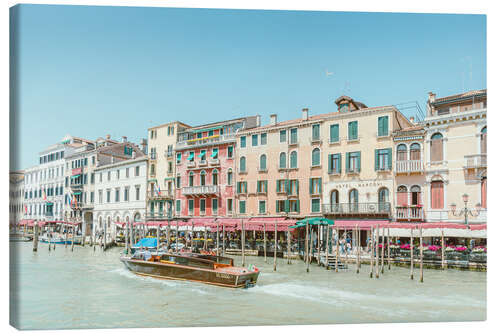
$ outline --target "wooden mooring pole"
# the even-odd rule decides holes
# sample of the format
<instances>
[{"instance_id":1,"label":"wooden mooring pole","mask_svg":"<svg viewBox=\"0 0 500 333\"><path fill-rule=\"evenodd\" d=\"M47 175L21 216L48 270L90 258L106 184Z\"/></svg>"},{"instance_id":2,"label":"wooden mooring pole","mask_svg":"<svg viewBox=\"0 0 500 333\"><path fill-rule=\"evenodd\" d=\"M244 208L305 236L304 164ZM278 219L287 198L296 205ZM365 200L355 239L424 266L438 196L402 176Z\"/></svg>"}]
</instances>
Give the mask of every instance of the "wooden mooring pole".
<instances>
[{"instance_id":1,"label":"wooden mooring pole","mask_svg":"<svg viewBox=\"0 0 500 333\"><path fill-rule=\"evenodd\" d=\"M422 227L420 226L420 262L420 282L423 283L423 242L422 231Z\"/></svg>"},{"instance_id":2,"label":"wooden mooring pole","mask_svg":"<svg viewBox=\"0 0 500 333\"><path fill-rule=\"evenodd\" d=\"M376 266L376 278L379 278L379 242L379 225L377 225L376 230Z\"/></svg>"},{"instance_id":3,"label":"wooden mooring pole","mask_svg":"<svg viewBox=\"0 0 500 333\"><path fill-rule=\"evenodd\" d=\"M241 219L242 230L241 231L241 238L242 256L242 267L246 266L245 265L245 234L244 221L245 220Z\"/></svg>"},{"instance_id":4,"label":"wooden mooring pole","mask_svg":"<svg viewBox=\"0 0 500 333\"><path fill-rule=\"evenodd\" d=\"M337 237L336 246L336 257L335 272L338 272L339 256L339 248L340 238L339 229L337 225L336 230L336 239Z\"/></svg>"},{"instance_id":5,"label":"wooden mooring pole","mask_svg":"<svg viewBox=\"0 0 500 333\"><path fill-rule=\"evenodd\" d=\"M325 265L327 270L329 270L330 269L329 264L329 255L330 231L331 229L329 225L327 225L326 228L326 240L325 257L325 261L326 259Z\"/></svg>"},{"instance_id":6,"label":"wooden mooring pole","mask_svg":"<svg viewBox=\"0 0 500 333\"><path fill-rule=\"evenodd\" d=\"M306 267L306 272L309 272L309 252L308 254L309 248L309 240L308 242L309 234L309 224L307 221L306 225L306 229L305 244L305 249Z\"/></svg>"},{"instance_id":7,"label":"wooden mooring pole","mask_svg":"<svg viewBox=\"0 0 500 333\"><path fill-rule=\"evenodd\" d=\"M287 264L291 264L291 256L290 251L291 253L291 246L290 231L288 228L287 233Z\"/></svg>"},{"instance_id":8,"label":"wooden mooring pole","mask_svg":"<svg viewBox=\"0 0 500 333\"><path fill-rule=\"evenodd\" d=\"M33 252L37 252L38 246L38 240L39 228L38 223L39 222L35 221L34 226L33 247Z\"/></svg>"},{"instance_id":9,"label":"wooden mooring pole","mask_svg":"<svg viewBox=\"0 0 500 333\"><path fill-rule=\"evenodd\" d=\"M274 245L274 257L273 270L276 271L277 261L277 222L275 221Z\"/></svg>"},{"instance_id":10,"label":"wooden mooring pole","mask_svg":"<svg viewBox=\"0 0 500 333\"><path fill-rule=\"evenodd\" d=\"M216 245L216 253L218 257L219 255L219 240L220 236L219 231L219 221L217 221L217 233L216 238L217 236Z\"/></svg>"},{"instance_id":11,"label":"wooden mooring pole","mask_svg":"<svg viewBox=\"0 0 500 333\"><path fill-rule=\"evenodd\" d=\"M391 266L391 261L390 244L390 228L387 228L387 251L388 255L387 256L387 260L388 270L390 270Z\"/></svg>"},{"instance_id":12,"label":"wooden mooring pole","mask_svg":"<svg viewBox=\"0 0 500 333\"><path fill-rule=\"evenodd\" d=\"M382 228L382 237L381 260L381 273L384 274L384 265L385 247L385 228L386 227Z\"/></svg>"},{"instance_id":13,"label":"wooden mooring pole","mask_svg":"<svg viewBox=\"0 0 500 333\"><path fill-rule=\"evenodd\" d=\"M355 231L356 239L356 251L357 249L356 258L356 273L359 274L360 270L360 244L359 229L359 225L356 225Z\"/></svg>"},{"instance_id":14,"label":"wooden mooring pole","mask_svg":"<svg viewBox=\"0 0 500 333\"><path fill-rule=\"evenodd\" d=\"M373 267L374 249L374 228L372 227L370 227L370 266L370 278L373 278Z\"/></svg>"},{"instance_id":15,"label":"wooden mooring pole","mask_svg":"<svg viewBox=\"0 0 500 333\"><path fill-rule=\"evenodd\" d=\"M225 226L223 223L222 228L222 234L223 238L222 243L222 255L225 256L225 247L226 239Z\"/></svg>"},{"instance_id":16,"label":"wooden mooring pole","mask_svg":"<svg viewBox=\"0 0 500 333\"><path fill-rule=\"evenodd\" d=\"M321 225L318 225L317 228L317 234L316 232L317 238L316 236L317 242L317 263L319 266L320 262L320 241L321 229Z\"/></svg>"},{"instance_id":17,"label":"wooden mooring pole","mask_svg":"<svg viewBox=\"0 0 500 333\"><path fill-rule=\"evenodd\" d=\"M156 233L157 237L157 254L159 253L160 243L160 224L158 221L157 224L158 222L157 227Z\"/></svg>"},{"instance_id":18,"label":"wooden mooring pole","mask_svg":"<svg viewBox=\"0 0 500 333\"><path fill-rule=\"evenodd\" d=\"M267 265L267 240L266 227L266 223L262 224L264 225L264 230L263 234L264 240L264 256L265 262Z\"/></svg>"},{"instance_id":19,"label":"wooden mooring pole","mask_svg":"<svg viewBox=\"0 0 500 333\"><path fill-rule=\"evenodd\" d=\"M74 243L76 234L75 231L75 224L73 224L72 229L72 240L71 249L72 253L74 249Z\"/></svg>"},{"instance_id":20,"label":"wooden mooring pole","mask_svg":"<svg viewBox=\"0 0 500 333\"><path fill-rule=\"evenodd\" d=\"M68 238L68 224L66 224L68 223L64 224L65 232L65 248L67 248Z\"/></svg>"},{"instance_id":21,"label":"wooden mooring pole","mask_svg":"<svg viewBox=\"0 0 500 333\"><path fill-rule=\"evenodd\" d=\"M441 268L444 269L445 269L445 249L444 236L444 232L442 228L441 230Z\"/></svg>"},{"instance_id":22,"label":"wooden mooring pole","mask_svg":"<svg viewBox=\"0 0 500 333\"><path fill-rule=\"evenodd\" d=\"M410 257L410 279L413 280L414 276L413 270L414 270L414 260L413 237L413 228L411 228L410 231L410 252L411 250Z\"/></svg>"},{"instance_id":23,"label":"wooden mooring pole","mask_svg":"<svg viewBox=\"0 0 500 333\"><path fill-rule=\"evenodd\" d=\"M176 220L176 231L175 240L176 244L175 242L176 252L174 253L178 254L179 253L178 240L178 220Z\"/></svg>"}]
</instances>

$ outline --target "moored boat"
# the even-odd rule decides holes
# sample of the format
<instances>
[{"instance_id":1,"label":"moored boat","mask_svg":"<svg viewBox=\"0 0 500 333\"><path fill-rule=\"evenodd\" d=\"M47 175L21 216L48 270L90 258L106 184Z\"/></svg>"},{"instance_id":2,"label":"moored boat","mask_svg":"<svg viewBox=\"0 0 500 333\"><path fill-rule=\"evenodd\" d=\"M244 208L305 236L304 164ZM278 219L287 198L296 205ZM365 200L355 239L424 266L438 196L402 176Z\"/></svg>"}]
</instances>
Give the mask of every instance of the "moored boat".
<instances>
[{"instance_id":1,"label":"moored boat","mask_svg":"<svg viewBox=\"0 0 500 333\"><path fill-rule=\"evenodd\" d=\"M137 251L131 256L122 256L120 259L129 270L139 275L149 276L159 278L200 282L220 286L236 288L243 288L253 286L256 284L259 273L259 269L252 267L249 269L233 266L233 259L225 257L192 253L180 254L158 253L152 253L148 251Z\"/></svg>"}]
</instances>

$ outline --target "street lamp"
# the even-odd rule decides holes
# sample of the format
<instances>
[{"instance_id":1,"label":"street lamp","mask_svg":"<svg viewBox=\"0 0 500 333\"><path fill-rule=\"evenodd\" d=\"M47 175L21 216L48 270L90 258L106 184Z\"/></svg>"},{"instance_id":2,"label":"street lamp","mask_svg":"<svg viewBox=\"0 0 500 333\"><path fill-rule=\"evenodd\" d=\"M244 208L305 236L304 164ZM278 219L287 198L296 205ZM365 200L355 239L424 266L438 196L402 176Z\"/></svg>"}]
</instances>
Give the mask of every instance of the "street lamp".
<instances>
[{"instance_id":1,"label":"street lamp","mask_svg":"<svg viewBox=\"0 0 500 333\"><path fill-rule=\"evenodd\" d=\"M469 197L469 195L465 193L462 196L462 197L464 204L464 208L462 209L458 212L456 212L457 205L454 203L450 204L451 211L453 215L458 217L464 215L464 222L468 229L469 228L468 219L469 216L474 217L478 216L480 213L480 208L481 206L478 202L476 205L476 209L474 210L468 208L467 205Z\"/></svg>"}]
</instances>

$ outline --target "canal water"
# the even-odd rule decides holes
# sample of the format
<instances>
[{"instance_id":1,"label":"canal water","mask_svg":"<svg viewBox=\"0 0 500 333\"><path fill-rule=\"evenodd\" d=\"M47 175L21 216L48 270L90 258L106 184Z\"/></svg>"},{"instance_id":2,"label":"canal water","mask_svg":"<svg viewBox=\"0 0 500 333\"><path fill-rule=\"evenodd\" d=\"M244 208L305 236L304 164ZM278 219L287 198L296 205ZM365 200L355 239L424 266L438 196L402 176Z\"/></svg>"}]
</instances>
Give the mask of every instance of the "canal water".
<instances>
[{"instance_id":1,"label":"canal water","mask_svg":"<svg viewBox=\"0 0 500 333\"><path fill-rule=\"evenodd\" d=\"M114 248L104 252L97 248L75 246L74 251L57 244L56 250L49 252L46 244L39 244L38 253L33 253L31 243L11 243L11 322L16 328L25 329L114 328L193 326L220 326L243 325L365 323L386 322L463 321L486 320L486 273L454 270L424 270L424 284L418 282L418 269L414 281L409 279L409 268L393 267L378 279L369 279L369 265L363 266L359 275L351 265L348 271L335 273L313 265L307 274L304 262L296 260L288 266L285 259L278 259L277 272L273 272L272 257L265 264L263 257L246 257L246 265L255 264L261 271L256 288L235 290L196 283L162 280L137 276L127 270L118 259L124 248ZM241 264L241 257L234 257L237 264Z\"/></svg>"}]
</instances>

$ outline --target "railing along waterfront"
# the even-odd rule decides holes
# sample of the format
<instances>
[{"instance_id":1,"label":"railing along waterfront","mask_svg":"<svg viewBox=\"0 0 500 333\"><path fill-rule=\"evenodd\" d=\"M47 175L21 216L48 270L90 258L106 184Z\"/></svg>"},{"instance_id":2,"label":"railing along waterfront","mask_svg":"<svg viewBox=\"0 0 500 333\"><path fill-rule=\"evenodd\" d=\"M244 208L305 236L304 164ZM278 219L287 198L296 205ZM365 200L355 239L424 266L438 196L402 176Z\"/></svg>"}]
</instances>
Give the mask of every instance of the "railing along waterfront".
<instances>
[{"instance_id":1,"label":"railing along waterfront","mask_svg":"<svg viewBox=\"0 0 500 333\"><path fill-rule=\"evenodd\" d=\"M419 220L423 220L423 208L421 207L414 206L410 206L408 207L396 207L396 218L398 219Z\"/></svg>"},{"instance_id":2,"label":"railing along waterfront","mask_svg":"<svg viewBox=\"0 0 500 333\"><path fill-rule=\"evenodd\" d=\"M215 194L219 192L219 186L217 185L208 185L204 186L200 186L184 187L182 189L182 195L200 195Z\"/></svg>"},{"instance_id":3,"label":"railing along waterfront","mask_svg":"<svg viewBox=\"0 0 500 333\"><path fill-rule=\"evenodd\" d=\"M464 168L472 168L487 167L487 154L475 154L473 155L465 155L464 158L465 159L464 164Z\"/></svg>"},{"instance_id":4,"label":"railing along waterfront","mask_svg":"<svg viewBox=\"0 0 500 333\"><path fill-rule=\"evenodd\" d=\"M371 202L367 203L349 203L327 204L322 204L322 213L327 214L378 214L385 213L389 214L391 207L390 203L386 202L381 203L375 202Z\"/></svg>"},{"instance_id":5,"label":"railing along waterfront","mask_svg":"<svg viewBox=\"0 0 500 333\"><path fill-rule=\"evenodd\" d=\"M235 134L225 134L221 135L215 135L207 137L199 138L192 139L178 142L176 144L176 149L182 149L188 147L196 147L206 145L223 143L229 141L234 141L236 137L235 138Z\"/></svg>"},{"instance_id":6,"label":"railing along waterfront","mask_svg":"<svg viewBox=\"0 0 500 333\"><path fill-rule=\"evenodd\" d=\"M422 160L397 160L396 163L396 172L399 173L424 172L424 164Z\"/></svg>"}]
</instances>

